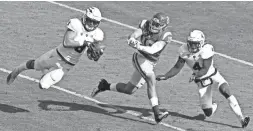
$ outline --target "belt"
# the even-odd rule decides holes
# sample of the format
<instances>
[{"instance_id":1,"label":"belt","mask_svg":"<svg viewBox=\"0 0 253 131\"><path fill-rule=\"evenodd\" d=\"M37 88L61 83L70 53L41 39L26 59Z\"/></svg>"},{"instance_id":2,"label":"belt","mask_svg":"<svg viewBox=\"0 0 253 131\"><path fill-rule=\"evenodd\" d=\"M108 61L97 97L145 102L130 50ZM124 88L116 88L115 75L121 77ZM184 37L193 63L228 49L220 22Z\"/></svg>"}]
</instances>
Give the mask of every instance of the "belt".
<instances>
[{"instance_id":1,"label":"belt","mask_svg":"<svg viewBox=\"0 0 253 131\"><path fill-rule=\"evenodd\" d=\"M62 56L58 50L57 48L56 50L57 54L60 56L63 61L72 66L76 65L68 61Z\"/></svg>"}]
</instances>

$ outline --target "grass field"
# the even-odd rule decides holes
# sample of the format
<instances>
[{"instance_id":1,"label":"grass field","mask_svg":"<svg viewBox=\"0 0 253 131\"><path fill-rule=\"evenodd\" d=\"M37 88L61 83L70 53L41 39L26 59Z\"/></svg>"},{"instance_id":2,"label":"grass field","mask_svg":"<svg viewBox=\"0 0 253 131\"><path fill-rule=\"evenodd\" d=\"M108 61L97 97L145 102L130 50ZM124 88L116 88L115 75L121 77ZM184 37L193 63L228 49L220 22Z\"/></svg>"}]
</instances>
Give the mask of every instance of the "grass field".
<instances>
[{"instance_id":1,"label":"grass field","mask_svg":"<svg viewBox=\"0 0 253 131\"><path fill-rule=\"evenodd\" d=\"M137 131L141 130L150 131L178 131L182 130L189 131L253 131L252 123L245 129L241 129L240 124L233 113L229 108L227 101L219 93L217 88L213 94L213 100L219 104L215 115L204 120L200 119L201 110L199 104L196 85L188 82L191 73L188 68L184 68L180 74L170 80L157 83L157 87L162 109L170 110L170 116L163 121L164 125L154 125L154 122L131 115L130 111L140 114L145 117L153 118L146 92L146 85L132 95L127 95L110 92L101 93L95 99L99 101L109 103L110 106L96 103L92 100L82 98L51 88L47 90L40 90L37 83L27 79L19 78L10 86L6 85L6 77L8 73L0 71L0 95L1 99L0 106L0 131ZM209 42L214 45L216 51L252 63L253 59L252 45L253 41L253 32L251 28L253 21L253 2L157 2L86 2L58 2L82 10L93 5L100 8L104 17L132 26L136 27L140 20L149 18L155 13L161 11L167 13L171 19L171 31L175 40L184 41L190 29L196 28L204 31ZM61 43L66 24L70 18L81 16L79 12L47 2L1 2L0 5L1 23L0 21L1 58L0 69L11 70L22 62L37 57ZM88 97L101 78L106 78L109 82L128 81L133 71L131 60L133 51L126 43L127 35L132 32L132 29L103 20L100 27L106 34L105 44L107 45L104 56L97 62L89 61L84 54L79 64L75 66L58 86ZM215 60L215 65L231 85L231 91L238 99L244 113L252 117L253 101L252 81L253 73L253 67L216 55ZM157 74L161 74L173 66L177 58L177 50L180 45L176 43L172 43L166 48L156 69ZM34 71L26 71L24 75L39 79L41 74Z\"/></svg>"}]
</instances>

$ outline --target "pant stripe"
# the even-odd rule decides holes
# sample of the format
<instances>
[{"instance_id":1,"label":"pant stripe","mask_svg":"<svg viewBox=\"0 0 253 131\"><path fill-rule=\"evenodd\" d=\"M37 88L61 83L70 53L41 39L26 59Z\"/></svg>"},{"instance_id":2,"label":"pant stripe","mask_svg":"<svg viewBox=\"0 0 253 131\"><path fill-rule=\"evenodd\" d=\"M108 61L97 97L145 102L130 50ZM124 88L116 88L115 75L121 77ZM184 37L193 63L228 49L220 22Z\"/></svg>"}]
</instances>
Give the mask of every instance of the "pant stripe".
<instances>
[{"instance_id":1,"label":"pant stripe","mask_svg":"<svg viewBox=\"0 0 253 131\"><path fill-rule=\"evenodd\" d=\"M134 53L133 56L132 62L133 60L134 65L137 70L145 80L146 78L146 74L145 73L141 68L137 58L137 53Z\"/></svg>"}]
</instances>

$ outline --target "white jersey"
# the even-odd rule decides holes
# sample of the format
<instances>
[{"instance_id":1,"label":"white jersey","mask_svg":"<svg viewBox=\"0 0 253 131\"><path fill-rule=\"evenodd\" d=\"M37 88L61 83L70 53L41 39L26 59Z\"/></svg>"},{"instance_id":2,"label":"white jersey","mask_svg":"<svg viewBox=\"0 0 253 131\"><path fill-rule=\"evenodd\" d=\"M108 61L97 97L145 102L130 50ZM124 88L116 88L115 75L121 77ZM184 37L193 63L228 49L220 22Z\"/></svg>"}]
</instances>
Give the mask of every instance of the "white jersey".
<instances>
[{"instance_id":1,"label":"white jersey","mask_svg":"<svg viewBox=\"0 0 253 131\"><path fill-rule=\"evenodd\" d=\"M212 57L214 55L214 51L213 46L209 44L205 44L201 49L199 52L195 53L191 53L189 52L187 44L183 44L179 49L179 56L183 59L184 59L187 65L191 68L194 73L198 72L203 66L203 60ZM211 65L209 68L206 74L200 78L204 78L209 76L215 72L215 69L213 65L213 59Z\"/></svg>"},{"instance_id":2,"label":"white jersey","mask_svg":"<svg viewBox=\"0 0 253 131\"><path fill-rule=\"evenodd\" d=\"M64 46L64 42L57 47L57 52L64 60L73 65L75 65L79 60L81 56L84 52L86 49L87 48L83 46L84 42L92 42L90 43L101 41L104 39L104 34L102 30L98 28L97 28L93 31L87 32L84 27L80 19L74 18L75 19L70 19L70 20L67 25L67 28L75 32L76 33L76 37L73 39L78 42L79 42L80 46L81 47L73 47L75 48L66 47Z\"/></svg>"}]
</instances>

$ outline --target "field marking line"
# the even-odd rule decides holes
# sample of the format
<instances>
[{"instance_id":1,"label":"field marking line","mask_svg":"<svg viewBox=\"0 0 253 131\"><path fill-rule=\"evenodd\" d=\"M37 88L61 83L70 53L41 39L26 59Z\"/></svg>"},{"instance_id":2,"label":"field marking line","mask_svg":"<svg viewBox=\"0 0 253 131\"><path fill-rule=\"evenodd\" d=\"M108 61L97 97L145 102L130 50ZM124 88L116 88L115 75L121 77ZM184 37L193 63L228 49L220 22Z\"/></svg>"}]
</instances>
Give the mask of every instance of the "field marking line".
<instances>
[{"instance_id":1,"label":"field marking line","mask_svg":"<svg viewBox=\"0 0 253 131\"><path fill-rule=\"evenodd\" d=\"M53 85L52 87L51 85L51 87L64 92L78 97L83 98L85 99L93 102L99 104L110 105L108 106L114 107L114 109L119 111L123 111L127 114L131 114L130 115L138 117L145 120L155 122L155 120L151 118L142 116L142 114L129 110L126 110L121 108L115 107L107 103L101 102L95 99L88 97L88 96L77 93L76 92L65 89L58 86ZM172 129L174 129L178 131L186 131L186 130L181 128L170 125L166 123L161 122L160 125L162 125ZM19 74L18 76L25 79L36 82L37 83L39 83L39 80L25 75ZM11 73L11 71L3 68L0 68L0 71L10 74L8 73Z\"/></svg>"},{"instance_id":2,"label":"field marking line","mask_svg":"<svg viewBox=\"0 0 253 131\"><path fill-rule=\"evenodd\" d=\"M222 57L238 62L249 66L253 67L253 63L248 62L243 60L241 60L237 58L231 57L233 56L228 56L228 55L217 52L214 53ZM83 13L85 13L85 11L72 7L71 7L67 5L52 1L47 1L47 2L58 5L62 7L68 8L68 9ZM137 29L137 28L123 23L110 19L103 17L101 18L109 22L116 24L132 29ZM173 39L172 41L174 42L183 45L181 44L185 44L186 43L176 40Z\"/></svg>"}]
</instances>

